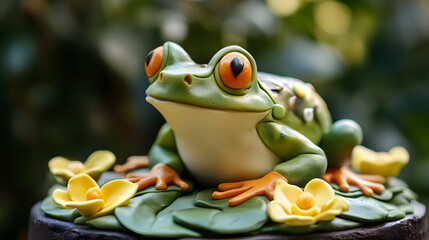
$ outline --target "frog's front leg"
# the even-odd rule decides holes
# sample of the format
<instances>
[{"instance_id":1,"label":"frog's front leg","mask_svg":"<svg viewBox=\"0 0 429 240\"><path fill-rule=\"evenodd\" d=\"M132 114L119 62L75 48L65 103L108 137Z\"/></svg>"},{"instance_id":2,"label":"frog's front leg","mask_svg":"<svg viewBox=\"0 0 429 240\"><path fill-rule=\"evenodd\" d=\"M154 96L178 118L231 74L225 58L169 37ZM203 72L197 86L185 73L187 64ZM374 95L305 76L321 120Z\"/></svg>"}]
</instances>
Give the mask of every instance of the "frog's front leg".
<instances>
[{"instance_id":1,"label":"frog's front leg","mask_svg":"<svg viewBox=\"0 0 429 240\"><path fill-rule=\"evenodd\" d=\"M143 189L154 184L156 189L166 189L167 185L174 184L178 186L183 190L189 189L189 185L180 178L180 175L184 173L185 169L177 150L173 131L168 124L164 124L160 131L156 140L149 152L149 166L151 167L151 171L145 175L140 175L131 173L126 175L126 179L139 185L139 190Z\"/></svg>"},{"instance_id":2,"label":"frog's front leg","mask_svg":"<svg viewBox=\"0 0 429 240\"><path fill-rule=\"evenodd\" d=\"M285 180L294 185L303 186L311 179L321 177L325 172L327 165L327 161L324 152L317 146L304 136L296 131L287 126L272 122L258 123L257 130L262 140L268 148L279 156L284 161L274 167L274 171L270 172L260 179L246 181L235 183L224 183L219 185L219 190L224 192L213 192L213 198L217 199L221 199L229 197L234 197L228 202L232 206L237 205L257 195L266 195L272 200L273 188L278 179Z\"/></svg>"},{"instance_id":3,"label":"frog's front leg","mask_svg":"<svg viewBox=\"0 0 429 240\"><path fill-rule=\"evenodd\" d=\"M324 180L328 182L334 182L338 184L341 191L348 192L349 188L349 184L359 187L365 196L370 196L374 193L382 193L385 189L383 184L384 178L380 176L360 175L353 172L349 169L353 148L362 143L362 131L359 125L355 122L351 120L339 120L333 124L332 128L324 135L320 144L326 155L328 160L328 169L326 173L323 177Z\"/></svg>"}]
</instances>

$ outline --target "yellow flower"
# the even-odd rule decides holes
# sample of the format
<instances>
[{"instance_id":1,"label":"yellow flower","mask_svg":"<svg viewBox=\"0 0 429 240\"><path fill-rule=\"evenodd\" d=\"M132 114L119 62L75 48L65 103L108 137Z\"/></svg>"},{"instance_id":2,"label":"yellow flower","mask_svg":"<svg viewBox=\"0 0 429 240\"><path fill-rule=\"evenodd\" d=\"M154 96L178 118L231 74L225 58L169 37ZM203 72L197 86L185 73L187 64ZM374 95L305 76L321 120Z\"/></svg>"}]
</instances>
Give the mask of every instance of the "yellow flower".
<instances>
[{"instance_id":1,"label":"yellow flower","mask_svg":"<svg viewBox=\"0 0 429 240\"><path fill-rule=\"evenodd\" d=\"M348 201L341 197L335 197L332 187L324 181L320 179L312 179L305 187L303 192L299 187L289 184L282 180L277 181L274 191L273 200L268 204L267 208L268 214L272 221L283 223L289 226L304 226L313 224L319 221L326 221L331 220L343 212L349 210L350 205Z\"/></svg>"},{"instance_id":2,"label":"yellow flower","mask_svg":"<svg viewBox=\"0 0 429 240\"><path fill-rule=\"evenodd\" d=\"M389 177L398 175L403 166L407 164L409 160L409 153L405 148L401 147L396 147L392 148L389 152L375 152L369 149L362 146L356 146L353 151L352 156L352 167L359 171L360 173L365 174L371 174L380 175L384 177Z\"/></svg>"},{"instance_id":3,"label":"yellow flower","mask_svg":"<svg viewBox=\"0 0 429 240\"><path fill-rule=\"evenodd\" d=\"M77 208L80 214L83 216L92 218L105 215L110 213L117 207L127 204L137 191L138 185L125 180L114 180L105 184L101 189L94 180L89 176L85 174L81 174L73 177L68 181L67 192L59 189L55 190L52 195L53 201L64 208L70 209L73 208Z\"/></svg>"},{"instance_id":4,"label":"yellow flower","mask_svg":"<svg viewBox=\"0 0 429 240\"><path fill-rule=\"evenodd\" d=\"M78 161L71 161L63 157L58 156L50 160L48 164L50 171L55 177L55 178L58 183L65 184L72 177L78 174L87 174L93 178L98 179L101 174L106 171L112 167L116 160L115 156L112 152L103 150L104 151L96 151L90 155L85 163Z\"/></svg>"}]
</instances>

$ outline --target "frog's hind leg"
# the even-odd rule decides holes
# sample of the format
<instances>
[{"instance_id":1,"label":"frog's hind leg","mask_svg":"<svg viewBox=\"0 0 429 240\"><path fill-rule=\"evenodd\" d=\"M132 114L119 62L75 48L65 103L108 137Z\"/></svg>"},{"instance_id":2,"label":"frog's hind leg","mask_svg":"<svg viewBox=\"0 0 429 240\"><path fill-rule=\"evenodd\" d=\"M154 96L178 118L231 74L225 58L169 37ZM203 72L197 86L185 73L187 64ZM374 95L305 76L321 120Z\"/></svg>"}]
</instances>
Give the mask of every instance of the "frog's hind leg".
<instances>
[{"instance_id":1,"label":"frog's hind leg","mask_svg":"<svg viewBox=\"0 0 429 240\"><path fill-rule=\"evenodd\" d=\"M351 155L354 147L361 144L362 140L362 131L360 126L355 122L351 120L339 120L333 124L332 128L323 136L320 146L324 151L328 160L328 169L322 178L329 183L334 182L338 184L341 191L348 192L349 188L349 184L357 186L366 196L370 196L374 193L382 193L384 190L384 178L380 176L359 175L353 172L349 169L351 159Z\"/></svg>"}]
</instances>

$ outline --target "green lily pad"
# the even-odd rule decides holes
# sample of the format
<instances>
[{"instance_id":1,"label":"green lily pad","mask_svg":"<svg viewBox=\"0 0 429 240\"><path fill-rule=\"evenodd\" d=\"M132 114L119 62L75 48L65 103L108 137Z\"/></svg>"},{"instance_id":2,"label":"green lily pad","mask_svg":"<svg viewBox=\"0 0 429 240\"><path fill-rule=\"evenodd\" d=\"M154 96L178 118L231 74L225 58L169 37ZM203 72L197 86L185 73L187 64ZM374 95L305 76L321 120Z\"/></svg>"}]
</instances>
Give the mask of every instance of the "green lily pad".
<instances>
[{"instance_id":1,"label":"green lily pad","mask_svg":"<svg viewBox=\"0 0 429 240\"><path fill-rule=\"evenodd\" d=\"M347 198L350 204L350 209L339 216L339 217L355 221L362 222L375 222L380 221L386 218L388 214L387 210L378 204L374 204L371 198L365 197L360 197L358 198Z\"/></svg>"},{"instance_id":2,"label":"green lily pad","mask_svg":"<svg viewBox=\"0 0 429 240\"><path fill-rule=\"evenodd\" d=\"M386 188L391 191L393 195L400 194L398 193L404 192L402 191L406 188L399 186L394 186Z\"/></svg>"},{"instance_id":3,"label":"green lily pad","mask_svg":"<svg viewBox=\"0 0 429 240\"><path fill-rule=\"evenodd\" d=\"M143 195L131 199L128 205L115 209L115 214L121 224L128 229L139 234L155 237L184 237L188 236L193 237L197 237L201 236L198 232L188 229L175 223L172 216L175 211L188 208L193 207L193 201L196 195L191 195L180 197L181 193L180 191L157 191L155 192L149 192Z\"/></svg>"},{"instance_id":4,"label":"green lily pad","mask_svg":"<svg viewBox=\"0 0 429 240\"><path fill-rule=\"evenodd\" d=\"M389 201L393 198L393 194L390 190L386 189L380 194L373 193L372 198L382 201Z\"/></svg>"},{"instance_id":5,"label":"green lily pad","mask_svg":"<svg viewBox=\"0 0 429 240\"><path fill-rule=\"evenodd\" d=\"M196 202L197 207L178 211L173 214L174 220L175 221L182 225L214 233L225 234L233 234L246 233L258 230L268 221L266 210L266 206L269 201L265 196L257 196L235 207L230 207L226 204L229 199L217 200L212 199L212 194L213 190L204 190L198 194Z\"/></svg>"},{"instance_id":6,"label":"green lily pad","mask_svg":"<svg viewBox=\"0 0 429 240\"><path fill-rule=\"evenodd\" d=\"M317 231L334 231L345 230L357 227L364 225L364 223L362 223L350 220L339 218L337 217L330 221L323 221L307 226L293 227L280 223L274 223L272 222L267 224L261 229L260 233L267 233L288 234L300 234L309 233Z\"/></svg>"},{"instance_id":7,"label":"green lily pad","mask_svg":"<svg viewBox=\"0 0 429 240\"><path fill-rule=\"evenodd\" d=\"M46 214L49 216L59 219L67 221L72 221L80 215L77 209L66 209L54 203L51 196L47 196L43 201L41 205L41 210Z\"/></svg>"},{"instance_id":8,"label":"green lily pad","mask_svg":"<svg viewBox=\"0 0 429 240\"><path fill-rule=\"evenodd\" d=\"M402 191L402 193L395 195L389 203L396 205L409 205L410 201L404 193Z\"/></svg>"},{"instance_id":9,"label":"green lily pad","mask_svg":"<svg viewBox=\"0 0 429 240\"><path fill-rule=\"evenodd\" d=\"M364 195L363 194L361 191L346 192L343 192L339 190L336 190L334 189L335 194L338 196L340 196L350 198L356 198Z\"/></svg>"},{"instance_id":10,"label":"green lily pad","mask_svg":"<svg viewBox=\"0 0 429 240\"><path fill-rule=\"evenodd\" d=\"M124 174L118 174L112 171L108 171L103 173L102 173L97 182L97 183L100 187L109 182L118 179L124 179Z\"/></svg>"},{"instance_id":11,"label":"green lily pad","mask_svg":"<svg viewBox=\"0 0 429 240\"><path fill-rule=\"evenodd\" d=\"M388 214L385 220L387 221L391 221L401 219L406 215L404 211L397 207L393 205L387 203L381 202L378 204L382 204L383 208L384 206L388 212Z\"/></svg>"},{"instance_id":12,"label":"green lily pad","mask_svg":"<svg viewBox=\"0 0 429 240\"><path fill-rule=\"evenodd\" d=\"M357 227L364 225L363 223L337 217L330 221L322 221L316 224L316 230L325 231L336 231L349 229Z\"/></svg>"},{"instance_id":13,"label":"green lily pad","mask_svg":"<svg viewBox=\"0 0 429 240\"><path fill-rule=\"evenodd\" d=\"M415 200L417 200L418 196L418 195L408 188L405 188L402 193L403 193L405 198L410 201Z\"/></svg>"},{"instance_id":14,"label":"green lily pad","mask_svg":"<svg viewBox=\"0 0 429 240\"><path fill-rule=\"evenodd\" d=\"M409 204L404 204L406 205L401 205L397 207L404 212L406 214L413 214L414 211L412 206Z\"/></svg>"},{"instance_id":15,"label":"green lily pad","mask_svg":"<svg viewBox=\"0 0 429 240\"><path fill-rule=\"evenodd\" d=\"M89 226L97 229L108 230L122 231L126 230L114 215L107 215L105 216L100 217L84 222Z\"/></svg>"},{"instance_id":16,"label":"green lily pad","mask_svg":"<svg viewBox=\"0 0 429 240\"><path fill-rule=\"evenodd\" d=\"M391 178L387 178L386 181L385 185L389 187L398 187L409 188L408 184L403 181L399 179L394 177L389 177Z\"/></svg>"}]
</instances>

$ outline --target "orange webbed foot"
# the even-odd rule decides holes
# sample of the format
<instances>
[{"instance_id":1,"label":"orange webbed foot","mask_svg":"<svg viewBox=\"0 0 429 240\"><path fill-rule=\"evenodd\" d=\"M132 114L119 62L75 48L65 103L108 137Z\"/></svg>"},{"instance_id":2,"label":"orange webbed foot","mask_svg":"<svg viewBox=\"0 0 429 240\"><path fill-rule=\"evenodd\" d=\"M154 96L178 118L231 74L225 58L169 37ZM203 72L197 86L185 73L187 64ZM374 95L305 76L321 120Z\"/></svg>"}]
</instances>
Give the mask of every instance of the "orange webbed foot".
<instances>
[{"instance_id":1,"label":"orange webbed foot","mask_svg":"<svg viewBox=\"0 0 429 240\"><path fill-rule=\"evenodd\" d=\"M363 175L357 174L353 172L349 169L345 167L339 168L328 168L322 179L329 183L333 182L337 184L342 192L349 192L349 186L352 185L356 186L362 191L364 195L369 197L373 195L373 193L381 194L385 189L383 184L385 180L382 176L374 175Z\"/></svg>"},{"instance_id":2,"label":"orange webbed foot","mask_svg":"<svg viewBox=\"0 0 429 240\"><path fill-rule=\"evenodd\" d=\"M186 190L190 187L186 182L182 180L178 174L171 168L166 165L160 163L155 165L148 174L142 175L131 173L127 174L125 177L127 180L136 184L139 185L138 190L142 190L150 186L155 185L155 189L160 190L166 189L167 185L171 185L173 184L179 186L182 190Z\"/></svg>"},{"instance_id":3,"label":"orange webbed foot","mask_svg":"<svg viewBox=\"0 0 429 240\"><path fill-rule=\"evenodd\" d=\"M123 165L117 164L115 165L113 169L115 173L119 173L119 174L128 172L128 171L149 166L149 160L147 156L132 156L127 159L126 163L122 164Z\"/></svg>"},{"instance_id":4,"label":"orange webbed foot","mask_svg":"<svg viewBox=\"0 0 429 240\"><path fill-rule=\"evenodd\" d=\"M282 180L287 181L285 177L276 172L270 172L263 177L258 179L238 182L232 183L221 183L218 187L221 192L216 191L211 195L215 199L222 199L232 197L229 201L229 206L236 206L256 196L261 195L265 195L271 200L273 199L273 195L274 187L277 181L278 180Z\"/></svg>"}]
</instances>

